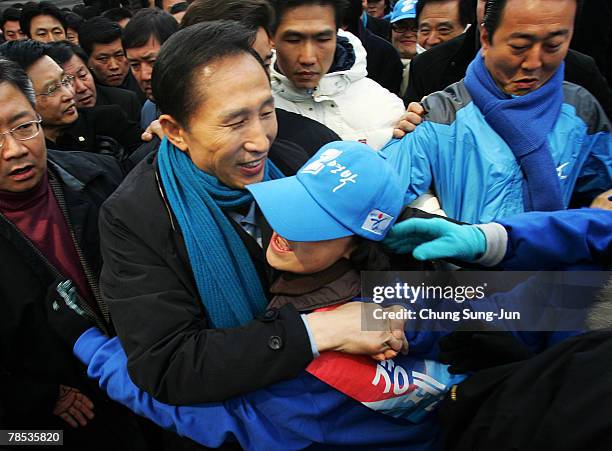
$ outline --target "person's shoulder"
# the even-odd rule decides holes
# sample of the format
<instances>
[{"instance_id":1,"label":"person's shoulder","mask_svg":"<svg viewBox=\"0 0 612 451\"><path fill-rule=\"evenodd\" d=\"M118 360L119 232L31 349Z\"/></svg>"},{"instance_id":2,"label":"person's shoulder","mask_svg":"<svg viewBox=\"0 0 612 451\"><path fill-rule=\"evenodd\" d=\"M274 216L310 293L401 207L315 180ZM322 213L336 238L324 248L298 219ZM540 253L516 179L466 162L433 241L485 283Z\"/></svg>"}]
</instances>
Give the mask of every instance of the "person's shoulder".
<instances>
[{"instance_id":1,"label":"person's shoulder","mask_svg":"<svg viewBox=\"0 0 612 451\"><path fill-rule=\"evenodd\" d=\"M52 164L63 169L73 175L81 175L86 178L91 178L101 174L109 173L114 175L121 174L121 168L116 159L110 156L90 152L76 151L62 151L51 149L47 149L47 155L48 161Z\"/></svg>"},{"instance_id":2,"label":"person's shoulder","mask_svg":"<svg viewBox=\"0 0 612 451\"><path fill-rule=\"evenodd\" d=\"M589 134L593 134L599 132L610 132L610 123L602 107L596 98L585 88L579 85L564 80L563 88L564 103L572 106L577 117L581 119L587 125Z\"/></svg>"},{"instance_id":3,"label":"person's shoulder","mask_svg":"<svg viewBox=\"0 0 612 451\"><path fill-rule=\"evenodd\" d=\"M156 153L152 153L141 161L132 169L112 195L108 199L104 205L104 209L108 211L113 212L114 216L137 216L144 212L146 212L156 203L161 202L156 175Z\"/></svg>"},{"instance_id":4,"label":"person's shoulder","mask_svg":"<svg viewBox=\"0 0 612 451\"><path fill-rule=\"evenodd\" d=\"M55 173L64 186L73 188L76 190L89 187L96 187L109 194L123 181L123 171L116 159L111 156L79 151L60 151L52 149L47 149L47 160L49 169Z\"/></svg>"},{"instance_id":5,"label":"person's shoulder","mask_svg":"<svg viewBox=\"0 0 612 451\"><path fill-rule=\"evenodd\" d=\"M124 88L96 85L97 92L102 94L102 96L109 100L111 104L115 101L119 101L140 103L137 95L133 92Z\"/></svg>"},{"instance_id":6,"label":"person's shoulder","mask_svg":"<svg viewBox=\"0 0 612 451\"><path fill-rule=\"evenodd\" d=\"M455 120L458 112L472 102L471 96L462 80L449 86L442 91L435 92L427 96L422 103L427 112L426 119L428 121L448 125L452 124Z\"/></svg>"},{"instance_id":7,"label":"person's shoulder","mask_svg":"<svg viewBox=\"0 0 612 451\"><path fill-rule=\"evenodd\" d=\"M411 62L411 66L415 65L415 69L419 69L423 68L423 70L432 71L447 63L463 46L467 35L464 33L452 39L434 47L416 56Z\"/></svg>"}]
</instances>

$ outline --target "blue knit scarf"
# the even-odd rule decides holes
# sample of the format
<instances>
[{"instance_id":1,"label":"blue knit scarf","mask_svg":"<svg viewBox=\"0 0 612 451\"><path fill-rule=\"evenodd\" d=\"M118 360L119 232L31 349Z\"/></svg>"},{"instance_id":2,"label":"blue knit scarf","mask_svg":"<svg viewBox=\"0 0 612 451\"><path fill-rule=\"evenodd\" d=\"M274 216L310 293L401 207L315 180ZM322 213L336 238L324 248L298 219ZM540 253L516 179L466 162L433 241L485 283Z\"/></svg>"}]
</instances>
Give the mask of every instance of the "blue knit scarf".
<instances>
[{"instance_id":1,"label":"blue knit scarf","mask_svg":"<svg viewBox=\"0 0 612 451\"><path fill-rule=\"evenodd\" d=\"M483 57L480 52L468 67L464 82L475 104L483 114L486 121L502 138L510 147L524 175L523 192L525 211L552 211L564 209L560 183L547 139L560 114L563 98L564 62L557 70L551 79L538 89L522 96L511 97L501 91L486 68Z\"/></svg>"},{"instance_id":2,"label":"blue knit scarf","mask_svg":"<svg viewBox=\"0 0 612 451\"><path fill-rule=\"evenodd\" d=\"M247 205L253 201L252 195L246 190L236 190L223 185L217 178L204 172L195 166L189 156L164 139L158 151L158 162L161 179L169 204L180 226L186 245L191 266L200 296L212 327L216 328L235 327L244 325L265 309L267 302L254 265L241 239L223 212L221 208L233 208ZM265 180L282 178L283 174L268 160L265 167Z\"/></svg>"}]
</instances>

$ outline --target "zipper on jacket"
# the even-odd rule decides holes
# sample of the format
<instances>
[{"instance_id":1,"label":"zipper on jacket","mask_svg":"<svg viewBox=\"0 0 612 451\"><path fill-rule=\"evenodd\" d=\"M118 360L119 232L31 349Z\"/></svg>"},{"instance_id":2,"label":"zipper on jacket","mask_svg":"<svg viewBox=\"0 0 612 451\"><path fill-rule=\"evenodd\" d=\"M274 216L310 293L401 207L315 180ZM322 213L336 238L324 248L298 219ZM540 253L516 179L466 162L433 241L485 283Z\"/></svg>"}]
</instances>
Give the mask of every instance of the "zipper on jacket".
<instances>
[{"instance_id":1,"label":"zipper on jacket","mask_svg":"<svg viewBox=\"0 0 612 451\"><path fill-rule=\"evenodd\" d=\"M4 222L14 231L20 236L22 237L27 244L41 260L44 264L52 273L56 280L63 279L68 279L63 275L59 271L36 246L32 243L30 239L26 236L10 221L3 217ZM102 323L97 315L91 308L81 297L78 293L76 293L77 297L82 301L80 306L84 309L86 318L93 322L94 325L106 333L107 329L106 324ZM58 290L58 294L62 294Z\"/></svg>"},{"instance_id":2,"label":"zipper on jacket","mask_svg":"<svg viewBox=\"0 0 612 451\"><path fill-rule=\"evenodd\" d=\"M86 260L76 238L71 221L67 212L67 207L62 188L54 177L50 176L49 182L58 202L60 209L65 220L76 251L85 275L94 296L94 299L106 323L101 329L106 332L110 323L110 316L108 308L102 299L98 281ZM87 302L83 302L82 308L90 311L94 318L98 318L98 314L95 314ZM96 324L100 323L99 319Z\"/></svg>"}]
</instances>

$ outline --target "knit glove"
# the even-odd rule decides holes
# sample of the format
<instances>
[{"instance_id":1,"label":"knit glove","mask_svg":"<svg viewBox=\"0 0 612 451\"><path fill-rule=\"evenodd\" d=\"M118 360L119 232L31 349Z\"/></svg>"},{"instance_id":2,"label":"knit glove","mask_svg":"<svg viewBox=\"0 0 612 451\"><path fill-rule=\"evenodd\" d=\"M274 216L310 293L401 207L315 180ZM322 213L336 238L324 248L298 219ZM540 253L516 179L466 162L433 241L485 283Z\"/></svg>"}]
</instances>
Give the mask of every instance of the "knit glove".
<instances>
[{"instance_id":1,"label":"knit glove","mask_svg":"<svg viewBox=\"0 0 612 451\"><path fill-rule=\"evenodd\" d=\"M470 225L461 225L439 218L428 219L414 218L397 224L393 227L383 242L387 247L398 253L411 253L418 260L432 260L446 258L455 258L468 262L476 260L485 253L487 246L485 235L478 227Z\"/></svg>"},{"instance_id":2,"label":"knit glove","mask_svg":"<svg viewBox=\"0 0 612 451\"><path fill-rule=\"evenodd\" d=\"M79 304L79 299L76 289L71 280L57 280L49 289L45 305L47 312L47 320L52 329L72 348L80 336L88 329L95 326L93 319Z\"/></svg>"},{"instance_id":3,"label":"knit glove","mask_svg":"<svg viewBox=\"0 0 612 451\"><path fill-rule=\"evenodd\" d=\"M452 374L460 374L477 371L491 367L528 359L533 356L532 352L512 334L504 331L490 330L480 327L481 330L465 330L465 325L463 330L457 330L439 340L440 353L437 360L450 366L448 370Z\"/></svg>"}]
</instances>

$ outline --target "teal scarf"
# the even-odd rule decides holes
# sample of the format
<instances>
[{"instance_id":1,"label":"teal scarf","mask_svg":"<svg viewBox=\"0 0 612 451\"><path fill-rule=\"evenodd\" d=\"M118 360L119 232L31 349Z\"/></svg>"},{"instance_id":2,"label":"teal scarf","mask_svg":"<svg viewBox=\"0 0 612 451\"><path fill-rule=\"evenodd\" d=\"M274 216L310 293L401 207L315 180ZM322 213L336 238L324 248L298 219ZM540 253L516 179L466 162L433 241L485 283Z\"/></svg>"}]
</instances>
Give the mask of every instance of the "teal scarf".
<instances>
[{"instance_id":1,"label":"teal scarf","mask_svg":"<svg viewBox=\"0 0 612 451\"><path fill-rule=\"evenodd\" d=\"M221 208L243 207L254 201L248 190L236 190L223 185L217 178L204 172L195 166L189 156L164 139L159 147L158 162L161 179L170 206L177 219L185 241L191 266L201 299L212 327L217 328L236 327L246 324L265 309L267 301L253 263L243 243ZM268 160L265 167L265 180L282 178L283 174Z\"/></svg>"}]
</instances>

